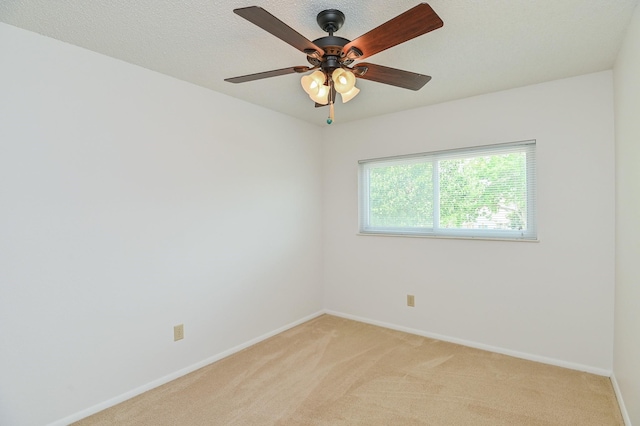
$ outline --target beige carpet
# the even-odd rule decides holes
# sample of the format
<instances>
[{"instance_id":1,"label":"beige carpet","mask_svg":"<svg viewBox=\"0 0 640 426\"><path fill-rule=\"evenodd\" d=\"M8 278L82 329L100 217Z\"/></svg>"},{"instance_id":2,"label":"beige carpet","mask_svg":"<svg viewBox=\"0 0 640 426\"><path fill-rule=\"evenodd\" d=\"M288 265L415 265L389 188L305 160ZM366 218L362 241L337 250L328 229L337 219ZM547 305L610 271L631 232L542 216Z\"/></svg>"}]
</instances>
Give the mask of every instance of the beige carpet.
<instances>
[{"instance_id":1,"label":"beige carpet","mask_svg":"<svg viewBox=\"0 0 640 426\"><path fill-rule=\"evenodd\" d=\"M609 378L519 359L373 326L332 316L324 315L167 384L80 421L76 425L471 425L624 425Z\"/></svg>"}]
</instances>

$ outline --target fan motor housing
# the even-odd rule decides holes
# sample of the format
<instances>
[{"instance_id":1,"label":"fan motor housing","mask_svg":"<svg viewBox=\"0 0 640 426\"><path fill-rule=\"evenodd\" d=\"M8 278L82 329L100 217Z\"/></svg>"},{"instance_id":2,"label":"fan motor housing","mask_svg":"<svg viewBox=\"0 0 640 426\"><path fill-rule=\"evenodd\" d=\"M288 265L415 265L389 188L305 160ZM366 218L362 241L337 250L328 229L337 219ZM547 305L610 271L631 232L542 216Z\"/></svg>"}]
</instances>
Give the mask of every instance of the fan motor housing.
<instances>
[{"instance_id":1,"label":"fan motor housing","mask_svg":"<svg viewBox=\"0 0 640 426\"><path fill-rule=\"evenodd\" d=\"M332 69L339 68L341 65L340 59L342 48L351 41L343 37L332 36L327 36L314 40L313 43L317 46L324 50L324 54L322 60L322 69ZM311 64L316 65L316 60L308 57L308 60Z\"/></svg>"},{"instance_id":2,"label":"fan motor housing","mask_svg":"<svg viewBox=\"0 0 640 426\"><path fill-rule=\"evenodd\" d=\"M345 22L345 15L340 11L336 9L327 9L318 13L316 20L321 29L330 35L322 37L313 41L313 43L324 51L324 55L321 59L310 57L307 58L310 63L315 66L320 65L323 70L328 71L341 67L342 63L340 60L342 48L351 41L341 37L334 36L333 33L338 31Z\"/></svg>"}]
</instances>

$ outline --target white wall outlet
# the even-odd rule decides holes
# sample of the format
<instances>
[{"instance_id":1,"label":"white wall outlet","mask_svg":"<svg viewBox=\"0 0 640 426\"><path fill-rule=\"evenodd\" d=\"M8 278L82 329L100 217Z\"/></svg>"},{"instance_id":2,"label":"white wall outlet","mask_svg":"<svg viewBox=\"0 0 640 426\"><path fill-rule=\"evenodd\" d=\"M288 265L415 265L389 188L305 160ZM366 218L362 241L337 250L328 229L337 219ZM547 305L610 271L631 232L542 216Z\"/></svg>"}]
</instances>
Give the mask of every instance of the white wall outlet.
<instances>
[{"instance_id":1,"label":"white wall outlet","mask_svg":"<svg viewBox=\"0 0 640 426\"><path fill-rule=\"evenodd\" d=\"M176 341L180 340L184 338L184 326L183 324L179 324L179 325L174 326L174 341Z\"/></svg>"},{"instance_id":2,"label":"white wall outlet","mask_svg":"<svg viewBox=\"0 0 640 426\"><path fill-rule=\"evenodd\" d=\"M407 306L411 307L415 307L415 296L413 295L407 295Z\"/></svg>"}]
</instances>

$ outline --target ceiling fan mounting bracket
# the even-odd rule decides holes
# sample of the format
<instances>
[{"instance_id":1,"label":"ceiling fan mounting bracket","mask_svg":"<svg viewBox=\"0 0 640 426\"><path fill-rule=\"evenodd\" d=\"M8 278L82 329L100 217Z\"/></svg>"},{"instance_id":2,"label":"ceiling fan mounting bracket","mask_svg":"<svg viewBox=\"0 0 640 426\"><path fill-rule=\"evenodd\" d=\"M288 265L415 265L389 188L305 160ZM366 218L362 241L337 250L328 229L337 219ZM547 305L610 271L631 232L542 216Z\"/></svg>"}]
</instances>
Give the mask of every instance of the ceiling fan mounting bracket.
<instances>
[{"instance_id":1,"label":"ceiling fan mounting bracket","mask_svg":"<svg viewBox=\"0 0 640 426\"><path fill-rule=\"evenodd\" d=\"M317 22L321 29L331 35L336 32L341 28L345 21L345 15L340 11L336 9L329 9L320 12L317 16Z\"/></svg>"}]
</instances>

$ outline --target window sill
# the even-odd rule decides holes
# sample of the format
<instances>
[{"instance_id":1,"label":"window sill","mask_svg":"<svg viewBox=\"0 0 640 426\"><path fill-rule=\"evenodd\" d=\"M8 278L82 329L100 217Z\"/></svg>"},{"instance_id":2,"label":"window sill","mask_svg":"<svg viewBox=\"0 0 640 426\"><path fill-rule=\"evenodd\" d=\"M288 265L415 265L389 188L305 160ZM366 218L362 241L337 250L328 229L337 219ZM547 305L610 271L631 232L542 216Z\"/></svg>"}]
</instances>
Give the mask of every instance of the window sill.
<instances>
[{"instance_id":1,"label":"window sill","mask_svg":"<svg viewBox=\"0 0 640 426\"><path fill-rule=\"evenodd\" d=\"M424 238L433 239L469 240L492 241L516 242L539 243L540 239L506 238L477 237L461 236L449 236L429 235L409 234L397 233L399 234L389 233L367 233L357 232L356 236L367 236L390 237Z\"/></svg>"}]
</instances>

